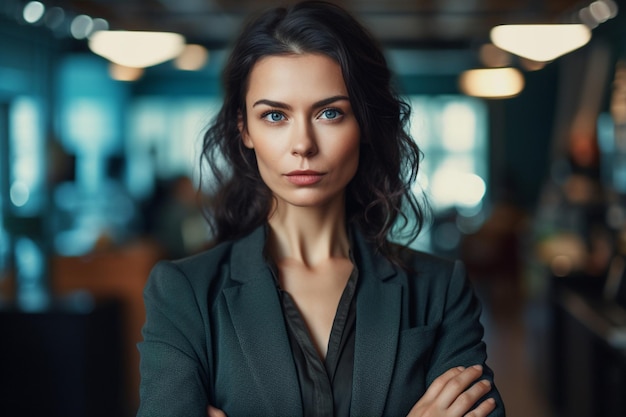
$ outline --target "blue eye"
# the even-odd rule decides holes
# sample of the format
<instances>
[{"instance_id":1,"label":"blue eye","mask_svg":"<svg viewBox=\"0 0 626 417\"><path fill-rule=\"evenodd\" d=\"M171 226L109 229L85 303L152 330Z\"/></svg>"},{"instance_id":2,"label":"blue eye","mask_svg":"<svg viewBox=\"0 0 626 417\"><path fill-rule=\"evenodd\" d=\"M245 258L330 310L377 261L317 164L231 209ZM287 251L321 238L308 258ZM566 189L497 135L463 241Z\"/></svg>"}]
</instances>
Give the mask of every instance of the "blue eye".
<instances>
[{"instance_id":1,"label":"blue eye","mask_svg":"<svg viewBox=\"0 0 626 417\"><path fill-rule=\"evenodd\" d=\"M334 109L326 109L321 113L321 117L326 119L331 120L338 118L341 114L340 110Z\"/></svg>"},{"instance_id":2,"label":"blue eye","mask_svg":"<svg viewBox=\"0 0 626 417\"><path fill-rule=\"evenodd\" d=\"M286 118L285 117L282 113L273 111L272 112L268 112L263 115L262 118L268 121L273 122L278 122L282 121Z\"/></svg>"}]
</instances>

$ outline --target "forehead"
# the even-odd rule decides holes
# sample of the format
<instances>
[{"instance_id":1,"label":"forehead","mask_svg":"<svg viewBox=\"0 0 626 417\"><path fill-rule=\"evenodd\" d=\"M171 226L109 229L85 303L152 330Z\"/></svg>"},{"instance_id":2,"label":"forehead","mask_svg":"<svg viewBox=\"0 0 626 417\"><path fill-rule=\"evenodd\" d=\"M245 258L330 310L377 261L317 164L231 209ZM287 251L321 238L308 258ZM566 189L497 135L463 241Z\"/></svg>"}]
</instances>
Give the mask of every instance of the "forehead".
<instances>
[{"instance_id":1,"label":"forehead","mask_svg":"<svg viewBox=\"0 0 626 417\"><path fill-rule=\"evenodd\" d=\"M247 98L294 98L298 97L305 98L323 98L330 94L337 94L348 95L340 65L330 57L320 54L294 54L288 55L267 56L259 60L253 67L249 77Z\"/></svg>"}]
</instances>

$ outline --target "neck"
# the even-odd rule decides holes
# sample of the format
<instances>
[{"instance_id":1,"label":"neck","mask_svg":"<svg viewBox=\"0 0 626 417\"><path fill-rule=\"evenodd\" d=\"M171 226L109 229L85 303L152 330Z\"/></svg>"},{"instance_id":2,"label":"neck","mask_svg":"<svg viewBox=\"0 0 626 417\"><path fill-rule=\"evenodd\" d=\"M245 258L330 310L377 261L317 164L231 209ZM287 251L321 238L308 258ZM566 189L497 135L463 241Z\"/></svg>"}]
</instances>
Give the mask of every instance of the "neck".
<instances>
[{"instance_id":1,"label":"neck","mask_svg":"<svg viewBox=\"0 0 626 417\"><path fill-rule=\"evenodd\" d=\"M271 253L277 263L284 261L299 262L307 266L314 266L332 258L349 258L349 241L346 226L344 204L333 207L319 208L287 206L279 207L274 211L269 220L270 232L269 241Z\"/></svg>"}]
</instances>

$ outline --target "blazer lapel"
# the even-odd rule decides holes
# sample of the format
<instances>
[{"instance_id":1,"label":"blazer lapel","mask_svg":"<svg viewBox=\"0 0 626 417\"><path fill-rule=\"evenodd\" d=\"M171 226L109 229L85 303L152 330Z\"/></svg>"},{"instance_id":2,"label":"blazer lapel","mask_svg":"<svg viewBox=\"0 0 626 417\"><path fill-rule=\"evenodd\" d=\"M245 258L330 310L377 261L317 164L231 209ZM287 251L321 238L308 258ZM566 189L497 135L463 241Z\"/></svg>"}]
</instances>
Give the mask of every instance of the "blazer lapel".
<instances>
[{"instance_id":1,"label":"blazer lapel","mask_svg":"<svg viewBox=\"0 0 626 417\"><path fill-rule=\"evenodd\" d=\"M279 299L273 277L263 258L263 251L265 243L265 229L261 227L235 245L231 261L232 279L242 284L225 289L224 293L231 319L247 364L253 377L254 383L262 394L263 400L262 406L272 415L302 415L302 407L297 377Z\"/></svg>"},{"instance_id":2,"label":"blazer lapel","mask_svg":"<svg viewBox=\"0 0 626 417\"><path fill-rule=\"evenodd\" d=\"M359 288L357 298L356 315L357 313L351 412L352 416L379 416L383 415L385 405L395 363L401 314L401 286L386 280L395 274L395 270L385 258L371 250L362 237L357 235L355 240L358 251L359 267Z\"/></svg>"},{"instance_id":3,"label":"blazer lapel","mask_svg":"<svg viewBox=\"0 0 626 417\"><path fill-rule=\"evenodd\" d=\"M295 368L280 304L273 277L263 258L263 250L265 243L265 228L261 227L249 236L239 241L234 247L231 263L232 279L240 284L224 290L230 316L248 367L263 398L263 404L259 404L272 415L303 415L302 406ZM386 259L372 250L357 231L354 236L356 259L359 270L359 279L356 311L357 315L351 412L353 416L379 416L383 414L395 363L401 314L401 286L387 281L397 272Z\"/></svg>"}]
</instances>

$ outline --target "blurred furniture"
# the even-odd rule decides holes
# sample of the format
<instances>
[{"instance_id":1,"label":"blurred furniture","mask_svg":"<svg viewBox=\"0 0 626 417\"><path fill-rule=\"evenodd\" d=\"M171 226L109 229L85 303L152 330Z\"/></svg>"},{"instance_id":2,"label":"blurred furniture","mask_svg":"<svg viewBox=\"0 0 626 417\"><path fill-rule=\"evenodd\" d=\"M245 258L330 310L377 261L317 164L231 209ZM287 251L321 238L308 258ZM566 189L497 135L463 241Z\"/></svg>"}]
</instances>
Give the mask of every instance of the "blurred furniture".
<instances>
[{"instance_id":1,"label":"blurred furniture","mask_svg":"<svg viewBox=\"0 0 626 417\"><path fill-rule=\"evenodd\" d=\"M626 309L616 302L605 298L599 285L582 277L582 279L552 278L551 299L552 303L551 362L551 395L559 415L570 417L586 417L590 416L621 417L626 416L626 335Z\"/></svg>"},{"instance_id":2,"label":"blurred furniture","mask_svg":"<svg viewBox=\"0 0 626 417\"><path fill-rule=\"evenodd\" d=\"M120 332L121 312L119 303L107 300L94 305L89 297L73 297L42 312L31 313L5 307L0 312L0 415L8 417L98 417L127 415L123 401L122 338Z\"/></svg>"},{"instance_id":3,"label":"blurred furniture","mask_svg":"<svg viewBox=\"0 0 626 417\"><path fill-rule=\"evenodd\" d=\"M51 261L51 287L54 294L61 296L84 290L97 299L113 297L121 302L122 332L124 342L123 355L125 385L127 390L125 394L127 403L135 411L139 402L139 354L136 346L141 340L141 329L145 320L145 315L142 292L152 266L163 256L161 251L153 242L141 241L122 247L107 247L83 257L54 257Z\"/></svg>"}]
</instances>

